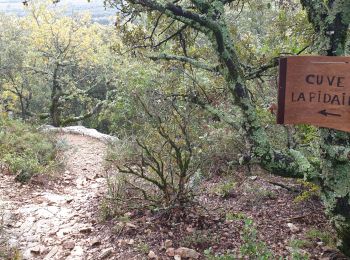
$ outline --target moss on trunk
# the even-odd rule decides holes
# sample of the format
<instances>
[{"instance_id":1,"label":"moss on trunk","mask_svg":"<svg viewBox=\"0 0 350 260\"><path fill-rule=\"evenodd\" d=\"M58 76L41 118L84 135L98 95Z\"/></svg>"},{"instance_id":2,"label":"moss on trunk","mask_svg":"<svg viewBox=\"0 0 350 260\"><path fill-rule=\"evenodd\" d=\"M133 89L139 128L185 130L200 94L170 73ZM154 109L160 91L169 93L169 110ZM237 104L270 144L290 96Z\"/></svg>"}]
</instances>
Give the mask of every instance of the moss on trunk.
<instances>
[{"instance_id":1,"label":"moss on trunk","mask_svg":"<svg viewBox=\"0 0 350 260\"><path fill-rule=\"evenodd\" d=\"M322 157L322 173L318 176L321 183L322 191L322 197L328 214L338 233L340 240L339 246L343 253L350 257L350 163L349 159L350 143L350 135L347 133L330 129L321 129L322 145L321 143ZM318 35L319 53L323 55L333 56L344 55L346 46L347 34L350 21L350 5L349 1L339 0L330 0L326 2L306 0L301 0L302 4L308 12L309 19Z\"/></svg>"}]
</instances>

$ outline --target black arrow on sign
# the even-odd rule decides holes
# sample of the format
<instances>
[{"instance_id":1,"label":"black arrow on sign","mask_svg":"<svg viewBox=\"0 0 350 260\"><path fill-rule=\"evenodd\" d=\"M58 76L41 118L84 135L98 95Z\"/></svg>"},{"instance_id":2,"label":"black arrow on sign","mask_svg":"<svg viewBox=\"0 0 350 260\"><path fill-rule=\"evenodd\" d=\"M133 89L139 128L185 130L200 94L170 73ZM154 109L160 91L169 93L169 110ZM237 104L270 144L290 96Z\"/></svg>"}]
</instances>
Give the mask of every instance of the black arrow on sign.
<instances>
[{"instance_id":1,"label":"black arrow on sign","mask_svg":"<svg viewBox=\"0 0 350 260\"><path fill-rule=\"evenodd\" d=\"M341 115L339 114L331 113L326 111L328 110L325 109L318 112L319 113L325 116L334 116L341 117Z\"/></svg>"}]
</instances>

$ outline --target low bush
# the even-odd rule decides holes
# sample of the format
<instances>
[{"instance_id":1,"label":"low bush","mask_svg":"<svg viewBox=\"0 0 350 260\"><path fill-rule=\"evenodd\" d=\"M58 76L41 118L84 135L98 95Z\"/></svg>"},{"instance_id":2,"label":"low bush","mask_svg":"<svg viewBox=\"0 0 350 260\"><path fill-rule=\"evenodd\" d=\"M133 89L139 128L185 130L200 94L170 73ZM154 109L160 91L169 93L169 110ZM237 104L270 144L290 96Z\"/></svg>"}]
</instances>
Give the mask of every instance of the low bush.
<instances>
[{"instance_id":1,"label":"low bush","mask_svg":"<svg viewBox=\"0 0 350 260\"><path fill-rule=\"evenodd\" d=\"M28 181L34 174L51 173L57 164L57 148L54 140L47 135L40 132L33 127L19 121L0 119L0 165L3 170L16 175L16 180L23 183Z\"/></svg>"},{"instance_id":2,"label":"low bush","mask_svg":"<svg viewBox=\"0 0 350 260\"><path fill-rule=\"evenodd\" d=\"M122 203L124 206L114 206L118 208L133 208L170 209L178 207L182 207L192 202L200 163L197 156L201 153L196 132L196 127L193 122L192 117L193 110L188 104L178 102L164 98L157 101L145 103L139 98L140 109L149 122L143 126L143 134L126 140L123 149L118 149L117 156L110 155L108 159L111 163L113 169L109 170L110 174L108 179L110 199L115 202Z\"/></svg>"},{"instance_id":3,"label":"low bush","mask_svg":"<svg viewBox=\"0 0 350 260\"><path fill-rule=\"evenodd\" d=\"M322 242L327 246L331 248L335 248L336 247L337 239L334 233L329 232L331 231L325 230L311 229L307 231L306 236L310 241L317 242Z\"/></svg>"}]
</instances>

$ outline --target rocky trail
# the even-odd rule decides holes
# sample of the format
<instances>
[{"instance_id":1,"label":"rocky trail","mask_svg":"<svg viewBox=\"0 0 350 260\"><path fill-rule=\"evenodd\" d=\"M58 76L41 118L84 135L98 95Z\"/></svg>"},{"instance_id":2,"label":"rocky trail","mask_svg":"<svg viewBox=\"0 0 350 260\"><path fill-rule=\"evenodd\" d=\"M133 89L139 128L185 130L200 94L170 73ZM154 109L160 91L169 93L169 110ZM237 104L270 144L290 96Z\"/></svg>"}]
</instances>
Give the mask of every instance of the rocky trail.
<instances>
[{"instance_id":1,"label":"rocky trail","mask_svg":"<svg viewBox=\"0 0 350 260\"><path fill-rule=\"evenodd\" d=\"M188 259L204 259L205 249L212 248L220 252L231 252L238 256L244 242L242 238L247 237L251 240L250 245L265 245L277 256L288 259L296 252L302 255L308 255L312 259L346 259L334 249L335 237L329 222L323 213L321 201L316 197L298 203L294 200L298 194L275 184L284 183L289 187L302 190L302 186L296 180L273 176L258 169L254 169L255 176L247 176L243 169L235 171L235 180L241 184L236 186L224 197L218 192L227 191L227 183L232 183L233 176L215 176L201 183L197 198L205 210L191 209L180 219L169 225L169 220L153 215L147 209L142 212L128 212L128 220L116 219L102 222L100 206L107 190L107 181L105 177L104 160L107 149L106 142L113 142L118 140L97 132L79 127L60 129L53 129L63 147L64 162L65 166L52 178L33 178L31 184L22 185L14 181L14 175L0 174L0 228L0 240L8 241L9 247L18 249L23 259L32 260L44 259L51 260L158 259ZM255 225L247 228L246 219L254 220ZM297 248L292 244L302 241L305 247ZM252 236L248 234L259 234L259 240ZM333 258L334 254L341 257Z\"/></svg>"},{"instance_id":2,"label":"rocky trail","mask_svg":"<svg viewBox=\"0 0 350 260\"><path fill-rule=\"evenodd\" d=\"M106 145L102 142L87 136L65 133L57 136L68 145L64 152L65 158L65 168L57 179L44 185L21 185L15 182L13 176L5 175L0 175L0 191L2 219L4 230L10 245L19 249L24 259L65 259L69 260L82 259L108 259L113 251L104 240L108 239L100 236L97 212L98 206L98 200L105 192L106 179L104 178L103 165L104 156L106 151Z\"/></svg>"}]
</instances>

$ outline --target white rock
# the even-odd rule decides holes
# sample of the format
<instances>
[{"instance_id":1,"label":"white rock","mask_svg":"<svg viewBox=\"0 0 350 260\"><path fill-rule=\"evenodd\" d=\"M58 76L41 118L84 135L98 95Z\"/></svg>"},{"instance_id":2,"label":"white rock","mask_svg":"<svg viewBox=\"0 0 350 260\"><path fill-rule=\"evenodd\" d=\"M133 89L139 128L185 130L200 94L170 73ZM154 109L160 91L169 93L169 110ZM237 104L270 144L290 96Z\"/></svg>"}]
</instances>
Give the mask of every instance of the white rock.
<instances>
[{"instance_id":1,"label":"white rock","mask_svg":"<svg viewBox=\"0 0 350 260\"><path fill-rule=\"evenodd\" d=\"M10 248L13 248L18 247L19 241L14 238L12 238L8 240L8 244Z\"/></svg>"},{"instance_id":2,"label":"white rock","mask_svg":"<svg viewBox=\"0 0 350 260\"><path fill-rule=\"evenodd\" d=\"M137 226L131 223L126 223L126 227L133 228L131 229L136 229L137 227Z\"/></svg>"},{"instance_id":3,"label":"white rock","mask_svg":"<svg viewBox=\"0 0 350 260\"><path fill-rule=\"evenodd\" d=\"M37 246L30 248L30 252L34 254L41 254L44 250L45 252L45 247L40 245L37 245Z\"/></svg>"},{"instance_id":4,"label":"white rock","mask_svg":"<svg viewBox=\"0 0 350 260\"><path fill-rule=\"evenodd\" d=\"M192 249L184 247L181 247L175 250L175 255L178 255L182 257L182 258L186 258L199 259L200 255L199 253Z\"/></svg>"},{"instance_id":5,"label":"white rock","mask_svg":"<svg viewBox=\"0 0 350 260\"><path fill-rule=\"evenodd\" d=\"M129 245L133 245L134 243L134 239L131 239L127 241L128 246Z\"/></svg>"},{"instance_id":6,"label":"white rock","mask_svg":"<svg viewBox=\"0 0 350 260\"><path fill-rule=\"evenodd\" d=\"M25 250L22 254L23 259L32 259L33 257L32 253L31 253L30 249L26 249L28 250Z\"/></svg>"},{"instance_id":7,"label":"white rock","mask_svg":"<svg viewBox=\"0 0 350 260\"><path fill-rule=\"evenodd\" d=\"M49 219L47 218L51 218L55 215L46 209L42 208L40 209L39 209L36 211L37 217L42 218Z\"/></svg>"},{"instance_id":8,"label":"white rock","mask_svg":"<svg viewBox=\"0 0 350 260\"><path fill-rule=\"evenodd\" d=\"M112 143L118 141L118 138L114 136L107 135L99 132L95 129L90 129L83 126L73 126L58 128L48 125L44 125L39 128L40 131L45 132L57 132L74 134L88 136L99 140L105 143Z\"/></svg>"},{"instance_id":9,"label":"white rock","mask_svg":"<svg viewBox=\"0 0 350 260\"><path fill-rule=\"evenodd\" d=\"M91 240L91 246L94 247L101 245L101 240L99 238L95 238Z\"/></svg>"},{"instance_id":10,"label":"white rock","mask_svg":"<svg viewBox=\"0 0 350 260\"><path fill-rule=\"evenodd\" d=\"M167 249L171 247L172 247L173 243L172 240L165 240L164 245L165 249Z\"/></svg>"},{"instance_id":11,"label":"white rock","mask_svg":"<svg viewBox=\"0 0 350 260\"><path fill-rule=\"evenodd\" d=\"M71 256L75 256L73 257L78 256L76 257L82 256L84 255L84 251L82 247L80 246L75 246L71 253Z\"/></svg>"},{"instance_id":12,"label":"white rock","mask_svg":"<svg viewBox=\"0 0 350 260\"><path fill-rule=\"evenodd\" d=\"M151 250L148 255L148 258L151 259L158 259L158 256L154 253L155 252Z\"/></svg>"},{"instance_id":13,"label":"white rock","mask_svg":"<svg viewBox=\"0 0 350 260\"><path fill-rule=\"evenodd\" d=\"M70 232L74 232L73 231L72 227L68 228L66 228L59 230L56 234L58 238L62 238L66 235L72 233Z\"/></svg>"},{"instance_id":14,"label":"white rock","mask_svg":"<svg viewBox=\"0 0 350 260\"><path fill-rule=\"evenodd\" d=\"M168 248L166 251L167 256L172 257L176 256L175 255L175 249L173 248Z\"/></svg>"},{"instance_id":15,"label":"white rock","mask_svg":"<svg viewBox=\"0 0 350 260\"><path fill-rule=\"evenodd\" d=\"M296 233L300 231L300 228L299 228L295 225L292 223L287 223L287 225L291 231L292 233Z\"/></svg>"},{"instance_id":16,"label":"white rock","mask_svg":"<svg viewBox=\"0 0 350 260\"><path fill-rule=\"evenodd\" d=\"M53 259L53 258L57 253L59 248L56 246L55 245L45 257L44 260L48 260Z\"/></svg>"}]
</instances>

